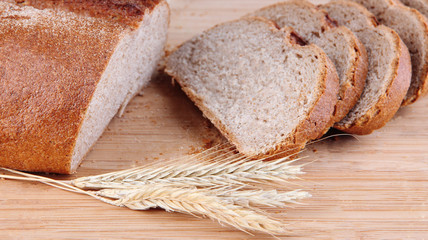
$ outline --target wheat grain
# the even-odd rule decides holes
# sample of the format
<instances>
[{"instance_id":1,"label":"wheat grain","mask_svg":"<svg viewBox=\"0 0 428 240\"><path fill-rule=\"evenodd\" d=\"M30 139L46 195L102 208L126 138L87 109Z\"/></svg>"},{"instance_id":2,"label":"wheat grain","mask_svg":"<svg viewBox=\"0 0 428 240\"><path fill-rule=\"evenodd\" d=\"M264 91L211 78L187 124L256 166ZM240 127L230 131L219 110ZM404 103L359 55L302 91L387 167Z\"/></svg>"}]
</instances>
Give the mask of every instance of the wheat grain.
<instances>
[{"instance_id":1,"label":"wheat grain","mask_svg":"<svg viewBox=\"0 0 428 240\"><path fill-rule=\"evenodd\" d=\"M259 205L271 207L278 207L282 208L287 207L287 203L295 204L299 203L297 201L310 197L311 195L307 192L300 190L296 190L285 192L279 192L276 190L271 190L267 191L263 190L242 190L238 191L231 191L217 192L218 196L235 204L248 207Z\"/></svg>"}]
</instances>

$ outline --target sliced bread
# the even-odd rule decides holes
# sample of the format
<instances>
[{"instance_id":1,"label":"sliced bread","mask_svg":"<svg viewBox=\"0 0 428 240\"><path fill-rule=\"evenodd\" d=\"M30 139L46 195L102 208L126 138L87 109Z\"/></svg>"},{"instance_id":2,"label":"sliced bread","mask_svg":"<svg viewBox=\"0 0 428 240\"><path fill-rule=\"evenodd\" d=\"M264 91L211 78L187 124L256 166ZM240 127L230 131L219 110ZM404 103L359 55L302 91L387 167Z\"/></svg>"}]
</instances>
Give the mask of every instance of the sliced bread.
<instances>
[{"instance_id":1,"label":"sliced bread","mask_svg":"<svg viewBox=\"0 0 428 240\"><path fill-rule=\"evenodd\" d=\"M405 45L395 31L382 25L378 25L374 16L366 9L363 6L353 2L345 1L333 1L320 7L325 9L332 18L351 29L355 33L365 46L368 54L369 64L366 85L359 101L343 120L335 124L336 128L349 133L358 134L368 134L375 130L380 128L386 124L394 115L399 108L406 94L409 87L411 76L411 66L409 53Z\"/></svg>"},{"instance_id":2,"label":"sliced bread","mask_svg":"<svg viewBox=\"0 0 428 240\"><path fill-rule=\"evenodd\" d=\"M151 78L163 53L169 19L169 8L165 1L152 0L142 1L89 1L27 0L14 3L0 2L1 35L0 62L0 103L0 166L28 171L64 173L73 173L89 150L100 136L116 113L128 103Z\"/></svg>"},{"instance_id":3,"label":"sliced bread","mask_svg":"<svg viewBox=\"0 0 428 240\"><path fill-rule=\"evenodd\" d=\"M213 123L240 152L250 157L260 157L287 150L294 151L301 149L306 142L317 137L327 129L337 101L338 85L338 77L333 65L324 52L314 45L302 46L295 43L301 42L289 28L279 29L271 22L262 18L245 18L238 20L220 24L189 40L168 56L166 63L166 70L181 86L184 91Z\"/></svg>"},{"instance_id":4,"label":"sliced bread","mask_svg":"<svg viewBox=\"0 0 428 240\"><path fill-rule=\"evenodd\" d=\"M428 29L427 18L416 10L405 6L397 0L352 0L363 5L374 14L379 22L395 30L407 46L410 52L412 61L412 81L408 92L404 100L403 105L409 105L428 92Z\"/></svg>"},{"instance_id":5,"label":"sliced bread","mask_svg":"<svg viewBox=\"0 0 428 240\"><path fill-rule=\"evenodd\" d=\"M413 8L417 10L421 13L426 17L428 17L428 0L400 0L402 3L409 7Z\"/></svg>"},{"instance_id":6,"label":"sliced bread","mask_svg":"<svg viewBox=\"0 0 428 240\"><path fill-rule=\"evenodd\" d=\"M264 17L273 21L280 27L289 26L293 28L305 41L315 44L322 48L333 62L339 75L340 86L337 106L333 115L332 121L337 122L344 118L347 114L357 102L363 90L367 73L367 56L365 48L354 34L346 27L337 27L334 21L330 19L324 10L319 9L314 5L307 1L303 0L294 0L269 6L248 15Z\"/></svg>"}]
</instances>

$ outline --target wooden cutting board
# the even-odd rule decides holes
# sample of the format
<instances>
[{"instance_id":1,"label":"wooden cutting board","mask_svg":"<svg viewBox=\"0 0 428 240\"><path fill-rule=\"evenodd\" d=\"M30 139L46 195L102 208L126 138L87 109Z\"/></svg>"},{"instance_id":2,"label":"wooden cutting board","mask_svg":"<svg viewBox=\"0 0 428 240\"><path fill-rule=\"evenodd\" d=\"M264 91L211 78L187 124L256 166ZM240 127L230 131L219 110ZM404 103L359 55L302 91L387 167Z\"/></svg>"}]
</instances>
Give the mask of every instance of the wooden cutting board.
<instances>
[{"instance_id":1,"label":"wooden cutting board","mask_svg":"<svg viewBox=\"0 0 428 240\"><path fill-rule=\"evenodd\" d=\"M428 237L428 126L426 118L428 111L428 97L413 105L400 110L395 118L384 128L368 136L358 137L338 137L310 145L304 155L310 156L304 162L311 162L305 169L303 188L311 192L314 197L304 201L304 205L299 205L285 211L278 209L290 232L284 239L423 239ZM27 183L0 179L0 239L275 239L267 235L257 234L253 236L225 227L206 219L198 219L191 216L155 210L140 212L111 206L85 196L67 192L36 183ZM164 77L151 83L142 96L138 96L131 102L122 118L115 118L74 176L49 176L58 179L67 179L133 167L152 161L159 161L186 155L205 146L218 137L218 133L178 88L170 84L171 79ZM170 49L197 33L218 23L237 18L260 7L276 2L269 0L171 0L172 15L168 47Z\"/></svg>"}]
</instances>

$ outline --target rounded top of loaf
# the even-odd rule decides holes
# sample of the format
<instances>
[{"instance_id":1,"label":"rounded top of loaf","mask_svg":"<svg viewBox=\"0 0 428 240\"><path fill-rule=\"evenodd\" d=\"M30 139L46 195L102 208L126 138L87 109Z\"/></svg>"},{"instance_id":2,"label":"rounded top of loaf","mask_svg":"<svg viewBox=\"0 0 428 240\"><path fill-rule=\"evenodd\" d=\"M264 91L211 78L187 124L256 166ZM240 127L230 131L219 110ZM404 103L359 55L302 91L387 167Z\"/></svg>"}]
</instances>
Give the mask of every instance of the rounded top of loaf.
<instances>
[{"instance_id":1,"label":"rounded top of loaf","mask_svg":"<svg viewBox=\"0 0 428 240\"><path fill-rule=\"evenodd\" d=\"M29 0L14 0L15 3L19 5L26 5L34 7L38 9L55 9L73 12L77 14L82 15L111 20L128 25L137 25L143 18L146 11L150 11L163 0L83 0Z\"/></svg>"}]
</instances>

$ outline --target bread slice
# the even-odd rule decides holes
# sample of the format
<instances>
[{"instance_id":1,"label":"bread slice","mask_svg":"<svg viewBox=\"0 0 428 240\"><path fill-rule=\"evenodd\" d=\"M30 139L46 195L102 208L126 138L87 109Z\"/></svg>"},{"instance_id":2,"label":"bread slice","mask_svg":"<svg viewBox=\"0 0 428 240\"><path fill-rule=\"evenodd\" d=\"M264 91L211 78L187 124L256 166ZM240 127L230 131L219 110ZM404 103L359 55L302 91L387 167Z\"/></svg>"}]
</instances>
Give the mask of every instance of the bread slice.
<instances>
[{"instance_id":1,"label":"bread slice","mask_svg":"<svg viewBox=\"0 0 428 240\"><path fill-rule=\"evenodd\" d=\"M363 5L374 14L379 22L395 30L407 46L410 52L412 61L412 81L408 92L404 100L403 105L408 105L414 102L428 92L428 26L426 17L424 16L416 10L405 6L397 0L352 0Z\"/></svg>"},{"instance_id":2,"label":"bread slice","mask_svg":"<svg viewBox=\"0 0 428 240\"><path fill-rule=\"evenodd\" d=\"M428 17L428 0L402 0L399 2L401 2L407 6L413 8L417 10L421 13L426 17Z\"/></svg>"},{"instance_id":3,"label":"bread slice","mask_svg":"<svg viewBox=\"0 0 428 240\"><path fill-rule=\"evenodd\" d=\"M325 12L309 2L304 0L294 0L271 5L248 15L264 17L273 21L280 27L289 26L293 28L305 41L315 44L322 48L333 62L335 66L339 76L340 85L338 98L339 100L332 118L333 123L342 120L357 102L363 90L367 73L367 68L368 62L365 48L355 35L347 28L342 26L338 27L328 16Z\"/></svg>"},{"instance_id":4,"label":"bread slice","mask_svg":"<svg viewBox=\"0 0 428 240\"><path fill-rule=\"evenodd\" d=\"M250 157L259 157L287 150L296 151L302 148L308 140L314 139L327 128L337 100L338 86L338 77L333 65L323 51L314 45L302 46L295 43L300 41L289 27L280 30L271 22L262 18L246 18L218 25L184 43L167 58L165 71L178 82L184 91L213 123L240 152Z\"/></svg>"},{"instance_id":5,"label":"bread slice","mask_svg":"<svg viewBox=\"0 0 428 240\"><path fill-rule=\"evenodd\" d=\"M386 124L394 115L399 108L406 94L409 87L411 76L411 66L409 53L405 45L395 31L382 25L377 25L375 18L369 11L362 6L356 3L347 1L334 1L321 6L333 18L353 31L366 47L369 61L368 72L366 85L359 101L343 120L334 125L336 128L349 133L360 134L368 134L375 130L380 128Z\"/></svg>"},{"instance_id":6,"label":"bread slice","mask_svg":"<svg viewBox=\"0 0 428 240\"><path fill-rule=\"evenodd\" d=\"M73 173L90 148L100 136L109 122L150 79L163 53L169 19L169 7L165 1L104 1L86 1L28 0L15 4L0 2L1 31L0 65L1 77L0 106L0 166L28 171L64 173Z\"/></svg>"}]
</instances>

